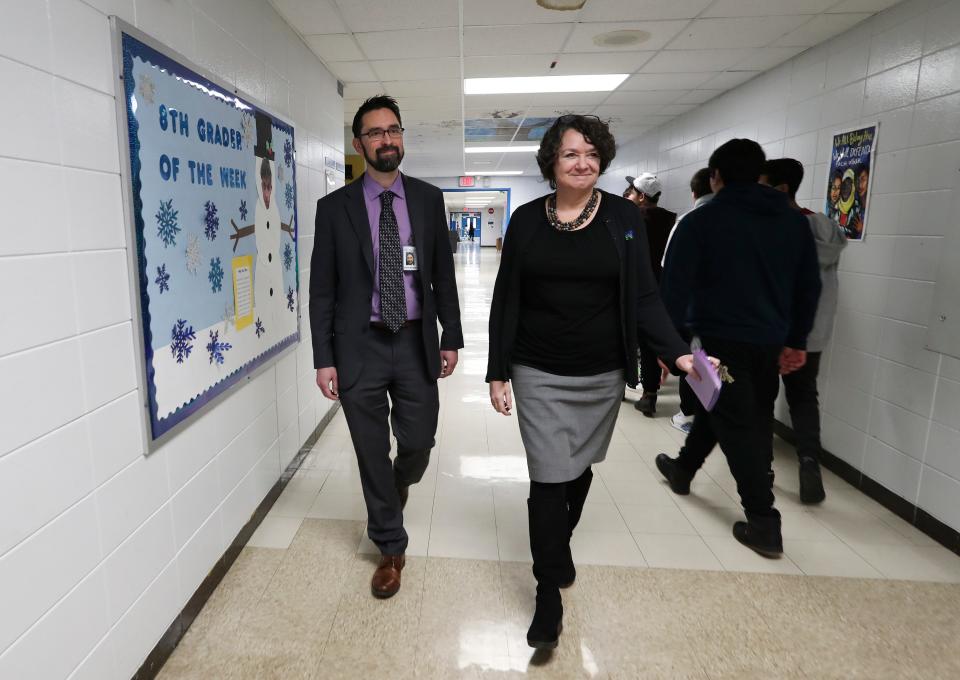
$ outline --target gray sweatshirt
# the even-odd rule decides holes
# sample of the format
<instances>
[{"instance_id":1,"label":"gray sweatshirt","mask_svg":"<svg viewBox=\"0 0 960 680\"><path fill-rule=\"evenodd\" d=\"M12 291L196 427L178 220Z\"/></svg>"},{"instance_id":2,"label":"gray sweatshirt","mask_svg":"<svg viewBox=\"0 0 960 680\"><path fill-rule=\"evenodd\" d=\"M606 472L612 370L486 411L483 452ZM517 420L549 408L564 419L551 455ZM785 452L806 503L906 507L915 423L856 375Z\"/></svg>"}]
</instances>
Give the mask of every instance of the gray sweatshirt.
<instances>
[{"instance_id":1,"label":"gray sweatshirt","mask_svg":"<svg viewBox=\"0 0 960 680\"><path fill-rule=\"evenodd\" d=\"M821 213L812 213L807 216L816 245L821 277L822 287L813 327L807 339L807 352L821 352L826 349L830 339L837 305L838 291L838 266L841 252L847 246L847 239L841 227L833 220Z\"/></svg>"}]
</instances>

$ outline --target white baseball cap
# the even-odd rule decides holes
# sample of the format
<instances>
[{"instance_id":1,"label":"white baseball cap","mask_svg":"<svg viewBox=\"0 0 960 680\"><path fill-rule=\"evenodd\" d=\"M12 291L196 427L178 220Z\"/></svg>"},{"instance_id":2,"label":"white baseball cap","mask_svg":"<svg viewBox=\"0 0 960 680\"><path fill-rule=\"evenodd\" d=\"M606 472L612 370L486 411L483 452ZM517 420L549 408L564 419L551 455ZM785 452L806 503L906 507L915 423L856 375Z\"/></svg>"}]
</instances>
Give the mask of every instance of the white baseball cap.
<instances>
[{"instance_id":1,"label":"white baseball cap","mask_svg":"<svg viewBox=\"0 0 960 680\"><path fill-rule=\"evenodd\" d=\"M652 197L662 192L662 186L660 181L657 176L651 173L643 173L639 176L632 179L631 184L637 191Z\"/></svg>"}]
</instances>

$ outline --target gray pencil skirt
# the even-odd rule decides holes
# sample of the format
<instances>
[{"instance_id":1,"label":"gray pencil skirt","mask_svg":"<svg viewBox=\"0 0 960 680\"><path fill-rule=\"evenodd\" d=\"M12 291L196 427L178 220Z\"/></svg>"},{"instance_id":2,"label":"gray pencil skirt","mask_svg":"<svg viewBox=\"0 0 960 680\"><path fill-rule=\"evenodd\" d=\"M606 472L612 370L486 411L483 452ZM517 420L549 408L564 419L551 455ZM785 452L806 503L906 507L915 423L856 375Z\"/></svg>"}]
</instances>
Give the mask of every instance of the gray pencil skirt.
<instances>
[{"instance_id":1,"label":"gray pencil skirt","mask_svg":"<svg viewBox=\"0 0 960 680\"><path fill-rule=\"evenodd\" d=\"M614 431L625 384L622 370L589 376L559 376L521 365L513 365L512 370L512 383L522 440L525 448L530 480L547 483L567 482L577 478L591 465L604 460Z\"/></svg>"}]
</instances>

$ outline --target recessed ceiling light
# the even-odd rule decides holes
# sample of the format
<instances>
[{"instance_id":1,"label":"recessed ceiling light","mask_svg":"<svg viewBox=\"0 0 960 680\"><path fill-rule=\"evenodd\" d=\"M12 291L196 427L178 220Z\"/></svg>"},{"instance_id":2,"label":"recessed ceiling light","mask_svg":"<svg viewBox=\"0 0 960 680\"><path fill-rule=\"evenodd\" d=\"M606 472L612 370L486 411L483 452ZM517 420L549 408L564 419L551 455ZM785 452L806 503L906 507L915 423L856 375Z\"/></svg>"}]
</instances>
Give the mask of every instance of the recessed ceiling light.
<instances>
[{"instance_id":1,"label":"recessed ceiling light","mask_svg":"<svg viewBox=\"0 0 960 680\"><path fill-rule=\"evenodd\" d=\"M593 74L586 75L485 78L464 78L464 93L468 95L491 94L521 94L575 92L598 92L615 90L630 74Z\"/></svg>"},{"instance_id":2,"label":"recessed ceiling light","mask_svg":"<svg viewBox=\"0 0 960 680\"><path fill-rule=\"evenodd\" d=\"M465 147L464 152L469 154L484 153L506 153L529 152L535 152L539 150L539 145L518 145L514 146L499 146L477 147Z\"/></svg>"}]
</instances>

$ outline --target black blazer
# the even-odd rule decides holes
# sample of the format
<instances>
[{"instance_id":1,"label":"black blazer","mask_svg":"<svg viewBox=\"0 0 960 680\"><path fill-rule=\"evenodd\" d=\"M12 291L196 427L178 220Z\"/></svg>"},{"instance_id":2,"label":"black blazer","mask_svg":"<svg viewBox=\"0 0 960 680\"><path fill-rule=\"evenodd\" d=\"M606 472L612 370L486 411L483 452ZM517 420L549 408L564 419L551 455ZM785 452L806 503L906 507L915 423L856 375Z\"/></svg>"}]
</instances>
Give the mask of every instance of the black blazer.
<instances>
[{"instance_id":1,"label":"black blazer","mask_svg":"<svg viewBox=\"0 0 960 680\"><path fill-rule=\"evenodd\" d=\"M624 198L602 191L602 205L606 207L604 221L616 246L620 262L620 314L625 367L625 382L632 387L638 385L637 352L640 337L644 338L655 352L672 368L679 356L689 353L689 349L677 333L662 303L650 265L649 250L643 219L637 206ZM522 258L538 229L549 228L544 221L546 195L519 207L511 217L504 244L492 301L489 325L489 354L486 381L511 379L511 356L519 319Z\"/></svg>"},{"instance_id":2,"label":"black blazer","mask_svg":"<svg viewBox=\"0 0 960 680\"><path fill-rule=\"evenodd\" d=\"M315 368L337 367L340 390L350 388L361 375L369 337L374 274L373 243L364 199L362 177L317 201L315 241L311 261L309 308ZM441 371L440 349L455 350L464 347L455 274L442 193L437 187L401 174L415 244L418 249L419 263L418 279L422 293L422 335L427 368L432 379L438 379ZM438 337L437 319L443 327L442 337Z\"/></svg>"}]
</instances>

